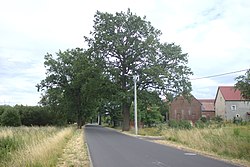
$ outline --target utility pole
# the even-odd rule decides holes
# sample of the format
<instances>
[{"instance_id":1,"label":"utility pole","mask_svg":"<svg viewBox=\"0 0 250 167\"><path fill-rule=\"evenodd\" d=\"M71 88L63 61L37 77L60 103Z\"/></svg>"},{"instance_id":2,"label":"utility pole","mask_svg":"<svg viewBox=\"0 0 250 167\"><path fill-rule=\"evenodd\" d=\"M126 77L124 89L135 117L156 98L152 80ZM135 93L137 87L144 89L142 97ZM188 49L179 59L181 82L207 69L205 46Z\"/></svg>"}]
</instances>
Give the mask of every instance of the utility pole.
<instances>
[{"instance_id":1,"label":"utility pole","mask_svg":"<svg viewBox=\"0 0 250 167\"><path fill-rule=\"evenodd\" d=\"M134 83L134 121L135 131L135 135L138 135L138 131L137 120L137 86L136 81L137 83L138 76L134 75L133 77Z\"/></svg>"}]
</instances>

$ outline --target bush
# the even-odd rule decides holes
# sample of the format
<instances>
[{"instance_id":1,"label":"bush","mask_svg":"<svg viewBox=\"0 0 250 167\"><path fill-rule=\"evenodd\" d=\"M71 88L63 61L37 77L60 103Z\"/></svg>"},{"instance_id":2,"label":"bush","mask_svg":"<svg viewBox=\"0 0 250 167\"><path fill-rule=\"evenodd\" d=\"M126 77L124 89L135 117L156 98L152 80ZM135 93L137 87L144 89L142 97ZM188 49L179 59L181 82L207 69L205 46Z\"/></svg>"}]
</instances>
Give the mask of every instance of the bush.
<instances>
[{"instance_id":1,"label":"bush","mask_svg":"<svg viewBox=\"0 0 250 167\"><path fill-rule=\"evenodd\" d=\"M195 127L198 128L203 128L208 127L208 125L205 121L204 123L201 119L195 122Z\"/></svg>"},{"instance_id":2,"label":"bush","mask_svg":"<svg viewBox=\"0 0 250 167\"><path fill-rule=\"evenodd\" d=\"M13 108L7 108L3 113L1 116L1 125L6 126L21 126L21 121L19 112Z\"/></svg>"},{"instance_id":3,"label":"bush","mask_svg":"<svg viewBox=\"0 0 250 167\"><path fill-rule=\"evenodd\" d=\"M201 121L204 123L208 122L207 121L207 118L205 117L201 117L200 120Z\"/></svg>"},{"instance_id":4,"label":"bush","mask_svg":"<svg viewBox=\"0 0 250 167\"><path fill-rule=\"evenodd\" d=\"M242 121L242 118L238 117L234 117L233 122L233 123L237 124L237 125L242 123L243 119Z\"/></svg>"},{"instance_id":5,"label":"bush","mask_svg":"<svg viewBox=\"0 0 250 167\"><path fill-rule=\"evenodd\" d=\"M215 116L217 117L212 118L212 120L219 123L223 121L222 117L220 116Z\"/></svg>"},{"instance_id":6,"label":"bush","mask_svg":"<svg viewBox=\"0 0 250 167\"><path fill-rule=\"evenodd\" d=\"M175 121L177 120L170 120L168 123L169 127L173 128L184 129L191 129L192 127L191 123L189 121L185 120Z\"/></svg>"}]
</instances>

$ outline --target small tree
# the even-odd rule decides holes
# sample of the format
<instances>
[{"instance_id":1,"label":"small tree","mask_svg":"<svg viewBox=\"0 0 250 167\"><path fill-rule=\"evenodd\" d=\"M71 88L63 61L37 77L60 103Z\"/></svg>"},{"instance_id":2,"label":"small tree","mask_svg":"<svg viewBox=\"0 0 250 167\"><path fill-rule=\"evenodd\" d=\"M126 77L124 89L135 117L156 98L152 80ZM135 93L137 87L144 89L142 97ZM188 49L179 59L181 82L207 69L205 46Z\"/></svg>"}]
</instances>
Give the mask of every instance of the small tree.
<instances>
[{"instance_id":1,"label":"small tree","mask_svg":"<svg viewBox=\"0 0 250 167\"><path fill-rule=\"evenodd\" d=\"M159 108L161 108L156 105L152 105L151 108L150 106L146 114L146 119L145 123L150 127L155 124L160 123L163 121L163 116L161 114Z\"/></svg>"},{"instance_id":2,"label":"small tree","mask_svg":"<svg viewBox=\"0 0 250 167\"><path fill-rule=\"evenodd\" d=\"M1 116L1 125L6 126L21 126L21 121L19 113L16 109L12 108L7 108L3 113Z\"/></svg>"},{"instance_id":3,"label":"small tree","mask_svg":"<svg viewBox=\"0 0 250 167\"><path fill-rule=\"evenodd\" d=\"M236 88L241 91L241 93L242 97L246 99L250 99L250 69L248 69L246 73L244 74L246 75L241 75L234 79L238 82L235 84L235 88Z\"/></svg>"}]
</instances>

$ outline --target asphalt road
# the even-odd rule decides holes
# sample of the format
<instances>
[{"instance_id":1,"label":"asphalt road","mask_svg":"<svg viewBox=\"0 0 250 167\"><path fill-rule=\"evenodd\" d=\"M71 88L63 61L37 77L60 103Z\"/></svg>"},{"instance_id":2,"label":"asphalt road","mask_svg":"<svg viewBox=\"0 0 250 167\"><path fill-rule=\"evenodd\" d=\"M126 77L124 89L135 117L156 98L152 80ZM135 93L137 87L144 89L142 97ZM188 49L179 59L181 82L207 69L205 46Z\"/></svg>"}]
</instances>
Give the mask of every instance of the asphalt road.
<instances>
[{"instance_id":1,"label":"asphalt road","mask_svg":"<svg viewBox=\"0 0 250 167\"><path fill-rule=\"evenodd\" d=\"M93 167L236 167L234 165L221 161L195 154L191 152L187 152L170 147L165 146L147 141L123 134L116 131L105 128L95 125L87 125L85 128L85 133L90 154L92 161Z\"/></svg>"}]
</instances>

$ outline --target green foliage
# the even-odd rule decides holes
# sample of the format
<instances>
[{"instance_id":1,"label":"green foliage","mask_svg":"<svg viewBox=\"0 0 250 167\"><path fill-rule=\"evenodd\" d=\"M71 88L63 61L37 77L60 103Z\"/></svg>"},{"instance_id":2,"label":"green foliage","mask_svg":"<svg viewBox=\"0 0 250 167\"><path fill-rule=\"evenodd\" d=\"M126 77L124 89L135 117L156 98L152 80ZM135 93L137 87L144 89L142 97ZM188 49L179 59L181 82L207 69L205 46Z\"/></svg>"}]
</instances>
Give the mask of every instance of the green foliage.
<instances>
[{"instance_id":1,"label":"green foliage","mask_svg":"<svg viewBox=\"0 0 250 167\"><path fill-rule=\"evenodd\" d=\"M12 108L6 108L4 112L2 113L1 118L1 125L6 126L19 126L21 125L21 121L19 112L16 109Z\"/></svg>"},{"instance_id":2,"label":"green foliage","mask_svg":"<svg viewBox=\"0 0 250 167\"><path fill-rule=\"evenodd\" d=\"M50 54L45 55L45 60L44 64L47 70L46 74L46 78L37 85L38 91L42 91L44 93L41 100L41 104L50 108L53 112L62 114L70 121L77 122L79 128L84 124L86 120L92 116L97 104L97 98L102 94L103 90L103 86L106 80L102 70L100 62L95 57L91 55L90 51L85 51L79 48L68 50L63 52L59 51L56 58L55 58Z\"/></svg>"},{"instance_id":3,"label":"green foliage","mask_svg":"<svg viewBox=\"0 0 250 167\"><path fill-rule=\"evenodd\" d=\"M22 125L29 126L34 126L39 125L37 126L54 125L58 125L57 122L58 121L55 113L50 111L48 107L34 106L28 106L16 105L14 108L18 110L20 114Z\"/></svg>"},{"instance_id":4,"label":"green foliage","mask_svg":"<svg viewBox=\"0 0 250 167\"><path fill-rule=\"evenodd\" d=\"M155 92L142 91L138 92L138 102L137 106L138 110L138 122L143 123L143 124L149 126L147 127L154 126L162 122L165 114L164 109L164 104L156 92ZM134 107L133 102L130 109L130 119L134 120ZM164 110L163 113L162 112L161 114L162 110Z\"/></svg>"},{"instance_id":5,"label":"green foliage","mask_svg":"<svg viewBox=\"0 0 250 167\"><path fill-rule=\"evenodd\" d=\"M163 118L161 114L158 106L156 105L152 105L152 106L148 108L146 115L145 124L149 126L150 127L157 124L161 123L163 120Z\"/></svg>"},{"instance_id":6,"label":"green foliage","mask_svg":"<svg viewBox=\"0 0 250 167\"><path fill-rule=\"evenodd\" d=\"M68 123L74 123L72 122L68 122L62 114L54 112L48 107L34 106L29 106L17 105L13 107L9 106L0 106L0 113L2 113L7 110L12 110L16 112L19 116L21 121L21 125L30 126L38 126L57 125L62 126L60 125L65 125ZM2 121L1 118L1 114L0 116L0 126ZM10 126L18 126L16 125L7 125ZM11 118L7 118L8 120Z\"/></svg>"},{"instance_id":7,"label":"green foliage","mask_svg":"<svg viewBox=\"0 0 250 167\"><path fill-rule=\"evenodd\" d=\"M176 120L169 120L168 125L170 126L168 127L179 129L191 129L192 127L191 123L189 121L183 120L178 121Z\"/></svg>"},{"instance_id":8,"label":"green foliage","mask_svg":"<svg viewBox=\"0 0 250 167\"><path fill-rule=\"evenodd\" d=\"M219 123L223 121L223 118L220 116L216 116L212 118L212 121L218 122Z\"/></svg>"},{"instance_id":9,"label":"green foliage","mask_svg":"<svg viewBox=\"0 0 250 167\"><path fill-rule=\"evenodd\" d=\"M241 124L243 121L241 117L234 117L233 119L233 123L237 124Z\"/></svg>"},{"instance_id":10,"label":"green foliage","mask_svg":"<svg viewBox=\"0 0 250 167\"><path fill-rule=\"evenodd\" d=\"M202 117L197 121L196 121L194 125L195 125L196 128L203 128L208 127L210 123L207 119L206 117Z\"/></svg>"},{"instance_id":11,"label":"green foliage","mask_svg":"<svg viewBox=\"0 0 250 167\"><path fill-rule=\"evenodd\" d=\"M113 127L117 127L120 123L122 120L121 106L120 104L115 102L116 101L111 102L107 102L103 103L104 104L100 106L99 111L100 109L99 113L103 116L104 116L104 120L105 118L106 120L105 124L106 123L112 126Z\"/></svg>"},{"instance_id":12,"label":"green foliage","mask_svg":"<svg viewBox=\"0 0 250 167\"><path fill-rule=\"evenodd\" d=\"M17 149L19 145L18 141L16 140L15 139L15 138L7 136L8 137L1 137L0 140L0 160L6 157L8 153Z\"/></svg>"},{"instance_id":13,"label":"green foliage","mask_svg":"<svg viewBox=\"0 0 250 167\"><path fill-rule=\"evenodd\" d=\"M248 69L246 73L244 74L246 75L241 75L234 79L238 82L235 84L235 88L239 90L240 90L242 97L246 99L250 99L250 69Z\"/></svg>"},{"instance_id":14,"label":"green foliage","mask_svg":"<svg viewBox=\"0 0 250 167\"><path fill-rule=\"evenodd\" d=\"M205 122L204 121L200 119L201 120L196 121L195 123L195 127L198 128L203 128L208 127L209 123Z\"/></svg>"},{"instance_id":15,"label":"green foliage","mask_svg":"<svg viewBox=\"0 0 250 167\"><path fill-rule=\"evenodd\" d=\"M206 117L201 117L200 120L201 121L204 123L206 123L208 121Z\"/></svg>"}]
</instances>

